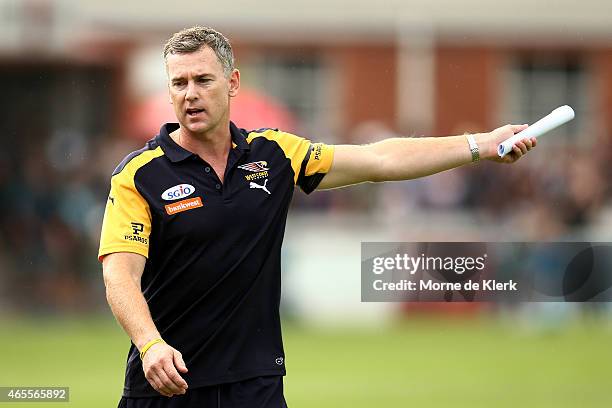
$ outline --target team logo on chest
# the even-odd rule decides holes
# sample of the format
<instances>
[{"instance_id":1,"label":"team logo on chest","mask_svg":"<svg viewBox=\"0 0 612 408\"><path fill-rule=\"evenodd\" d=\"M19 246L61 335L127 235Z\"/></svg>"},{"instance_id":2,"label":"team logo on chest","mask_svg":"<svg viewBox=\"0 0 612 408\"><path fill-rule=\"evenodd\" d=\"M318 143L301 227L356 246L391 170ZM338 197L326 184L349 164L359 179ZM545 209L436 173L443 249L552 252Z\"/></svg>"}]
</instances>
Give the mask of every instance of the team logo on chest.
<instances>
[{"instance_id":1,"label":"team logo on chest","mask_svg":"<svg viewBox=\"0 0 612 408\"><path fill-rule=\"evenodd\" d=\"M268 170L270 170L267 161L257 161L248 163L238 166L238 168L250 172L244 176L249 183L249 189L259 189L266 193L270 195L271 193L267 186L269 174ZM253 182L256 180L263 180L263 184L261 181L257 182Z\"/></svg>"},{"instance_id":2,"label":"team logo on chest","mask_svg":"<svg viewBox=\"0 0 612 408\"><path fill-rule=\"evenodd\" d=\"M249 172L251 173L244 176L247 181L250 181L267 178L269 175L268 170L270 170L266 161L258 161L256 162L252 162L248 163L238 166L238 168Z\"/></svg>"}]
</instances>

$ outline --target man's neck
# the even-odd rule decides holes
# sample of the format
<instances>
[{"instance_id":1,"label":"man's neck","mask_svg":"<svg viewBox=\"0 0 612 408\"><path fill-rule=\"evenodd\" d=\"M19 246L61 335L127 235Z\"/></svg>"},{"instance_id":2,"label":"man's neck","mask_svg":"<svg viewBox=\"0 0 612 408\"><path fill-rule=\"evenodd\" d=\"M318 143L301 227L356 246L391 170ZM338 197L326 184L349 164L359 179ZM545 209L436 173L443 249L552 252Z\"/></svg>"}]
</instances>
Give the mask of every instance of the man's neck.
<instances>
[{"instance_id":1,"label":"man's neck","mask_svg":"<svg viewBox=\"0 0 612 408\"><path fill-rule=\"evenodd\" d=\"M169 135L178 145L187 150L198 155L207 162L225 162L231 147L231 134L228 126L217 128L202 134L195 134L182 127L182 126Z\"/></svg>"}]
</instances>

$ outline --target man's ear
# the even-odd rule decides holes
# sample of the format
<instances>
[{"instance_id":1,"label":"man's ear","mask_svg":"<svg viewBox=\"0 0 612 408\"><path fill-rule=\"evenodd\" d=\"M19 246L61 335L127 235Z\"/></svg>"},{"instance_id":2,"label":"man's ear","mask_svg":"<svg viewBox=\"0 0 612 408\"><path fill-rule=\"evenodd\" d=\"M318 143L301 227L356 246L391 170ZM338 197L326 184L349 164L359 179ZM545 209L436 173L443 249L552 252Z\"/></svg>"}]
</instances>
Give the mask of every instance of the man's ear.
<instances>
[{"instance_id":1,"label":"man's ear","mask_svg":"<svg viewBox=\"0 0 612 408\"><path fill-rule=\"evenodd\" d=\"M237 96L240 86L240 73L238 69L234 69L231 74L229 80L230 85L229 90L229 97L233 97Z\"/></svg>"}]
</instances>

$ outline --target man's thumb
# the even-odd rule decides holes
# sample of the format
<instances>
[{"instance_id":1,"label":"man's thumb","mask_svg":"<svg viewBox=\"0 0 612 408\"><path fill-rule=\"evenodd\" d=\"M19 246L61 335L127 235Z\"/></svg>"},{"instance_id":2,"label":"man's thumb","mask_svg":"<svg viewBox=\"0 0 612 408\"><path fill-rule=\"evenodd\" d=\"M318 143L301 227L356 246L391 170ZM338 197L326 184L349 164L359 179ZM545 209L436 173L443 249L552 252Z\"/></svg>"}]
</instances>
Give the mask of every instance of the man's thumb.
<instances>
[{"instance_id":1,"label":"man's thumb","mask_svg":"<svg viewBox=\"0 0 612 408\"><path fill-rule=\"evenodd\" d=\"M184 373L188 371L188 370L184 361L181 354L177 351L175 350L173 354L174 365L178 368L179 371Z\"/></svg>"}]
</instances>

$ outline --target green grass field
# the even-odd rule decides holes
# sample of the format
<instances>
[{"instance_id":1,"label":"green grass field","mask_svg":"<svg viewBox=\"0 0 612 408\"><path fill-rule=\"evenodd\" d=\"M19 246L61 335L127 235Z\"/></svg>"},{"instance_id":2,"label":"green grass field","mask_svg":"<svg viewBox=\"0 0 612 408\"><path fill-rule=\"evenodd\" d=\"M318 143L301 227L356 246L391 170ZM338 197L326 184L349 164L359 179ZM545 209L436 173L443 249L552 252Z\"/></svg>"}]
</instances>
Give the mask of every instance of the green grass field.
<instances>
[{"instance_id":1,"label":"green grass field","mask_svg":"<svg viewBox=\"0 0 612 408\"><path fill-rule=\"evenodd\" d=\"M597 320L572 324L552 332L526 334L513 330L513 324L487 320L464 320L458 321L418 320L398 324L386 330L345 329L335 331L309 329L294 325L286 325L284 338L286 347L288 375L285 380L287 401L291 408L326 407L612 407L612 331L609 321ZM53 403L52 407L116 407L121 390L125 356L128 345L127 338L113 320L106 318L76 319L2 320L0 335L0 386L70 386L71 403ZM19 403L18 408L39 407L44 404ZM0 402L0 408L12 405Z\"/></svg>"}]
</instances>

